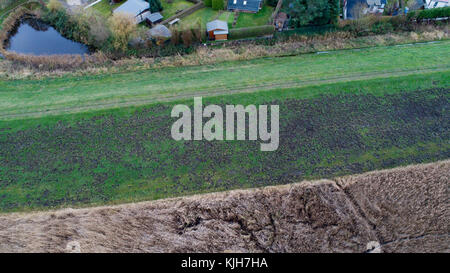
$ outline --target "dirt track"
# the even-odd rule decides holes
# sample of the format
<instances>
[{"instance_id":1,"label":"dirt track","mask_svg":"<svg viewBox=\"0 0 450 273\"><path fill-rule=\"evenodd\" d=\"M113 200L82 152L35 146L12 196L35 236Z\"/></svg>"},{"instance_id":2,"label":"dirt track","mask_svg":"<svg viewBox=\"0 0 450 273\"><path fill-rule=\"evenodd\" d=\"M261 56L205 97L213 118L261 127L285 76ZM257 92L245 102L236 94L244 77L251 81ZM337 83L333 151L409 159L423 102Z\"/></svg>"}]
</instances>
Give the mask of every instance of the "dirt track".
<instances>
[{"instance_id":1,"label":"dirt track","mask_svg":"<svg viewBox=\"0 0 450 273\"><path fill-rule=\"evenodd\" d=\"M259 189L243 190L116 206L74 210L68 209L57 211L26 214L9 214L0 216L0 252L203 252L381 252L450 252L450 212L448 206L448 191L450 179L450 160L430 164L413 166L341 178L334 180L323 180Z\"/></svg>"}]
</instances>

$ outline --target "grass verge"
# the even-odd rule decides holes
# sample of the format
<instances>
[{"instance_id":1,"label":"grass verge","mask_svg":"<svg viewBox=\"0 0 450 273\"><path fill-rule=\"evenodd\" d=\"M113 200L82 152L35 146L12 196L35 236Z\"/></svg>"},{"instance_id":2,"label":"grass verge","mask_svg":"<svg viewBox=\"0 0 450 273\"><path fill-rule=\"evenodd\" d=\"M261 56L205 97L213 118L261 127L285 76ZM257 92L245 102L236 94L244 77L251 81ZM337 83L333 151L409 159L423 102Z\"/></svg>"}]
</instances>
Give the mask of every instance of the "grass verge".
<instances>
[{"instance_id":1,"label":"grass verge","mask_svg":"<svg viewBox=\"0 0 450 273\"><path fill-rule=\"evenodd\" d=\"M44 78L40 80L14 80L0 81L0 120L62 114L153 103L160 101L174 100L199 95L205 96L251 92L256 92L262 90L319 85L332 82L343 82L353 80L392 77L401 75L429 73L431 71L448 71L450 67L450 59L441 57L450 54L449 41L439 43L397 47L385 47L356 50L331 52L327 54L314 54L276 58L267 58L244 61L227 62L205 66L179 67L136 71L127 73L77 76L65 76L58 78Z\"/></svg>"}]
</instances>

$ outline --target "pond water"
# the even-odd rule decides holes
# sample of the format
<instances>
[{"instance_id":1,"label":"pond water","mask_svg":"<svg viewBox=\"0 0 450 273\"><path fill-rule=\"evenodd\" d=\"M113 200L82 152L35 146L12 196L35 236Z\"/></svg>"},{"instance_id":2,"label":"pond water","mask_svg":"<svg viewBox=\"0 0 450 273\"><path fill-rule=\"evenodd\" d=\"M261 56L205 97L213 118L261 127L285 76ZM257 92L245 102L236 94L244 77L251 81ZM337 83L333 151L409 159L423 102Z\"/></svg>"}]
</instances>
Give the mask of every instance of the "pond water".
<instances>
[{"instance_id":1,"label":"pond water","mask_svg":"<svg viewBox=\"0 0 450 273\"><path fill-rule=\"evenodd\" d=\"M89 50L86 45L70 40L64 37L52 27L36 19L23 19L15 31L11 35L9 40L6 46L6 50L24 54L41 55L70 54L88 54Z\"/></svg>"}]
</instances>

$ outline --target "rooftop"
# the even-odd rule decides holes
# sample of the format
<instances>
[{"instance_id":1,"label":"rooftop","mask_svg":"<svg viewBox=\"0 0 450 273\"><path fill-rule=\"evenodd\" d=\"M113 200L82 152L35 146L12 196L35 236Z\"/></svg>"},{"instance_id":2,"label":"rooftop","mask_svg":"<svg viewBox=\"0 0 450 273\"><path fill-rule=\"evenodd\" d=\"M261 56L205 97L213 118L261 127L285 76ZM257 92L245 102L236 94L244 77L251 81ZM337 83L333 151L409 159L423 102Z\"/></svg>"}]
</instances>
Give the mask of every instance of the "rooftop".
<instances>
[{"instance_id":1,"label":"rooftop","mask_svg":"<svg viewBox=\"0 0 450 273\"><path fill-rule=\"evenodd\" d=\"M150 8L150 4L147 2L143 0L128 0L123 4L116 9L115 8L114 13L120 13L118 12L130 14L133 16L136 16L144 12Z\"/></svg>"},{"instance_id":2,"label":"rooftop","mask_svg":"<svg viewBox=\"0 0 450 273\"><path fill-rule=\"evenodd\" d=\"M208 32L214 30L221 30L229 32L228 31L228 26L227 22L219 20L215 20L210 22L206 24L207 30Z\"/></svg>"},{"instance_id":3,"label":"rooftop","mask_svg":"<svg viewBox=\"0 0 450 273\"><path fill-rule=\"evenodd\" d=\"M243 10L255 12L259 11L261 4L262 0L228 0L228 9L231 10Z\"/></svg>"}]
</instances>

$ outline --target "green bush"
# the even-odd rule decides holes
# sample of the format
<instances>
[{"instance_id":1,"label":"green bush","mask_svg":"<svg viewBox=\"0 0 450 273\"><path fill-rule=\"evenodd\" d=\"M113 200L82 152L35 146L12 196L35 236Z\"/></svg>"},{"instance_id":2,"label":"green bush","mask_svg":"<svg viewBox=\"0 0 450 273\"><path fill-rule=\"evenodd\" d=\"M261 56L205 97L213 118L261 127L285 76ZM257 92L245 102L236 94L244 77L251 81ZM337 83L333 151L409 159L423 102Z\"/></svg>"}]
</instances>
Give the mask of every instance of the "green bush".
<instances>
[{"instance_id":1,"label":"green bush","mask_svg":"<svg viewBox=\"0 0 450 273\"><path fill-rule=\"evenodd\" d=\"M232 39L241 39L245 38L256 37L273 34L275 30L274 26L272 25L262 25L264 26L260 26L244 28L231 29L229 33L229 38Z\"/></svg>"},{"instance_id":2,"label":"green bush","mask_svg":"<svg viewBox=\"0 0 450 273\"><path fill-rule=\"evenodd\" d=\"M212 0L212 9L215 10L223 10L224 8L224 0Z\"/></svg>"},{"instance_id":3,"label":"green bush","mask_svg":"<svg viewBox=\"0 0 450 273\"><path fill-rule=\"evenodd\" d=\"M204 0L204 3L206 7L212 7L212 0Z\"/></svg>"},{"instance_id":4,"label":"green bush","mask_svg":"<svg viewBox=\"0 0 450 273\"><path fill-rule=\"evenodd\" d=\"M450 7L445 7L441 8L438 8L430 9L419 11L415 11L409 12L406 17L410 20L415 20L420 21L424 20L429 19L441 18L450 17Z\"/></svg>"},{"instance_id":5,"label":"green bush","mask_svg":"<svg viewBox=\"0 0 450 273\"><path fill-rule=\"evenodd\" d=\"M150 6L150 10L152 13L159 12L163 10L162 4L161 4L160 0L148 0Z\"/></svg>"},{"instance_id":6,"label":"green bush","mask_svg":"<svg viewBox=\"0 0 450 273\"><path fill-rule=\"evenodd\" d=\"M278 37L282 36L303 35L312 35L323 34L333 32L340 30L334 25L325 25L321 26L309 26L293 29L288 30L281 32L277 32Z\"/></svg>"},{"instance_id":7,"label":"green bush","mask_svg":"<svg viewBox=\"0 0 450 273\"><path fill-rule=\"evenodd\" d=\"M407 20L406 16L383 17L371 16L367 16L356 20L351 20L347 22L345 26L341 27L342 30L350 32L357 36L364 36L374 34L384 34L396 31L410 31L414 29L414 24Z\"/></svg>"},{"instance_id":8,"label":"green bush","mask_svg":"<svg viewBox=\"0 0 450 273\"><path fill-rule=\"evenodd\" d=\"M340 0L285 0L283 3L283 9L291 18L290 23L291 27L297 28L302 26L335 24L338 20L340 12Z\"/></svg>"},{"instance_id":9,"label":"green bush","mask_svg":"<svg viewBox=\"0 0 450 273\"><path fill-rule=\"evenodd\" d=\"M110 47L111 33L105 18L96 12L91 10L80 13L67 13L65 9L62 9L54 11L47 10L42 13L41 19L46 23L52 26L66 38L85 44L96 49L105 50Z\"/></svg>"},{"instance_id":10,"label":"green bush","mask_svg":"<svg viewBox=\"0 0 450 273\"><path fill-rule=\"evenodd\" d=\"M418 13L417 16L417 20L430 19L448 17L450 17L450 7L446 7L442 8L437 8L424 10Z\"/></svg>"},{"instance_id":11,"label":"green bush","mask_svg":"<svg viewBox=\"0 0 450 273\"><path fill-rule=\"evenodd\" d=\"M388 33L393 31L394 29L393 25L389 22L382 21L380 20L381 21L377 21L372 25L371 30L371 32L375 34L383 34Z\"/></svg>"},{"instance_id":12,"label":"green bush","mask_svg":"<svg viewBox=\"0 0 450 273\"><path fill-rule=\"evenodd\" d=\"M276 7L278 3L278 0L267 0L266 3L268 5L272 7Z\"/></svg>"}]
</instances>

